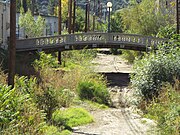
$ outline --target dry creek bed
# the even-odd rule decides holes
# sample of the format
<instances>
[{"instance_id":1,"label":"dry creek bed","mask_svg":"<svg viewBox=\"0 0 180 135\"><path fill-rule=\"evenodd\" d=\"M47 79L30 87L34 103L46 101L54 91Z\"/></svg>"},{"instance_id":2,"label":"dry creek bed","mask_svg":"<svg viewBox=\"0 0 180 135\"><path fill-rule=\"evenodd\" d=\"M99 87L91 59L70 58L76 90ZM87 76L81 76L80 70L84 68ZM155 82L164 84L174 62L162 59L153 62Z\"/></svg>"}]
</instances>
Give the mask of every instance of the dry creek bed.
<instances>
[{"instance_id":1,"label":"dry creek bed","mask_svg":"<svg viewBox=\"0 0 180 135\"><path fill-rule=\"evenodd\" d=\"M74 127L72 135L154 135L153 129L155 128L155 122L151 120L142 117L136 113L134 113L134 110L132 106L127 108L126 103L126 98L128 95L130 91L131 90L127 87L115 86L116 85L108 87L111 94L112 105L115 107L103 110L98 109L92 110L89 112L93 115L95 122L92 123L87 125L76 127ZM98 54L98 57L93 61L96 65L95 70L96 68L96 71L111 72L117 72L126 73L131 72L131 66L126 64L119 56L100 54Z\"/></svg>"}]
</instances>

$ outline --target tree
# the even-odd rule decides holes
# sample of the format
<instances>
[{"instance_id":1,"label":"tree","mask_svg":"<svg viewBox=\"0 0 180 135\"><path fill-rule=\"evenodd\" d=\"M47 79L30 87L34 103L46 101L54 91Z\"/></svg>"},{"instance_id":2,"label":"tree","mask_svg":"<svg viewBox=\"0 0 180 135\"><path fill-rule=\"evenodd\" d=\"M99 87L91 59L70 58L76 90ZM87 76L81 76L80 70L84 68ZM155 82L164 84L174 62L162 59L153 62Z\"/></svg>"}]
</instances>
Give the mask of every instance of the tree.
<instances>
[{"instance_id":1,"label":"tree","mask_svg":"<svg viewBox=\"0 0 180 135\"><path fill-rule=\"evenodd\" d=\"M111 20L111 32L122 32L122 18L120 12L116 12L112 15Z\"/></svg>"},{"instance_id":2,"label":"tree","mask_svg":"<svg viewBox=\"0 0 180 135\"><path fill-rule=\"evenodd\" d=\"M66 22L67 21L68 11L68 0L61 0L61 4L62 10L61 8L62 16L62 22ZM54 11L55 9L54 14L56 16L58 16L58 8L60 7L56 6L55 5Z\"/></svg>"},{"instance_id":3,"label":"tree","mask_svg":"<svg viewBox=\"0 0 180 135\"><path fill-rule=\"evenodd\" d=\"M22 3L25 14L26 13L28 9L27 8L27 1L25 0L23 0Z\"/></svg>"},{"instance_id":4,"label":"tree","mask_svg":"<svg viewBox=\"0 0 180 135\"><path fill-rule=\"evenodd\" d=\"M29 37L38 37L43 35L44 27L45 27L45 23L44 19L40 16L38 16L37 20L35 20L31 13L31 12L29 9L25 14L22 9L20 15L19 19L19 23L20 27L24 28L25 32L25 34Z\"/></svg>"},{"instance_id":5,"label":"tree","mask_svg":"<svg viewBox=\"0 0 180 135\"><path fill-rule=\"evenodd\" d=\"M172 22L170 17L168 16L170 15L165 14L160 10L158 10L155 0L150 0L152 1L147 0L143 0L141 3L132 5L127 8L122 10L121 14L123 22L124 27L124 31L128 32L129 33L133 33L147 35L156 35L160 27L165 26L171 23Z\"/></svg>"}]
</instances>

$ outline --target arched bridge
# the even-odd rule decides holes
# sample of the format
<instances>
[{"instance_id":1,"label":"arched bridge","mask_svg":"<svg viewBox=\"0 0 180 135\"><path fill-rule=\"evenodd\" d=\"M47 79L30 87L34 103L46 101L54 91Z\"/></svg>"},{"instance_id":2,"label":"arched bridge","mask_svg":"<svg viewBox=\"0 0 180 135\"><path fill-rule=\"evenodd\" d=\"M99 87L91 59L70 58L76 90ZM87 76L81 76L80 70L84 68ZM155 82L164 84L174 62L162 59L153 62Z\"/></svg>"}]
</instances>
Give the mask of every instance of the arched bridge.
<instances>
[{"instance_id":1,"label":"arched bridge","mask_svg":"<svg viewBox=\"0 0 180 135\"><path fill-rule=\"evenodd\" d=\"M54 36L45 37L33 38L17 40L16 50L17 52L32 51L57 51L76 50L85 48L89 49L96 48L115 48L132 50L136 50L145 51L149 48L151 47L156 48L158 44L159 44L163 43L167 41L167 39L162 39L153 37L138 35L129 34L115 33L82 33L78 34L73 34Z\"/></svg>"}]
</instances>

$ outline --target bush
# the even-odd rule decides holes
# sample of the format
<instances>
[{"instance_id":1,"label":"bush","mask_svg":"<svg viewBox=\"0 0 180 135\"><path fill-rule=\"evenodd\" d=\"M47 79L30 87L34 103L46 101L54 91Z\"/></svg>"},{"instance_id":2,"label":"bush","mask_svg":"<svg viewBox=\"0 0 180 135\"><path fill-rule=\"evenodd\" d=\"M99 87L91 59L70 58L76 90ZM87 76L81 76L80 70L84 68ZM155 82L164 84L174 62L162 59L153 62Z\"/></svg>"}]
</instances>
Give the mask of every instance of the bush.
<instances>
[{"instance_id":1,"label":"bush","mask_svg":"<svg viewBox=\"0 0 180 135\"><path fill-rule=\"evenodd\" d=\"M62 130L61 132L61 129L58 129L60 128L52 125L50 126L46 125L42 127L44 128L41 129L41 133L44 135L71 135L71 132L68 130Z\"/></svg>"},{"instance_id":2,"label":"bush","mask_svg":"<svg viewBox=\"0 0 180 135\"><path fill-rule=\"evenodd\" d=\"M39 106L42 110L44 110L47 115L47 119L50 120L53 112L58 108L63 107L68 107L72 104L74 97L74 93L67 89L55 89L52 87L48 87L44 89L42 90L44 91L42 91L36 95L36 99Z\"/></svg>"},{"instance_id":3,"label":"bush","mask_svg":"<svg viewBox=\"0 0 180 135\"><path fill-rule=\"evenodd\" d=\"M180 104L179 106L180 100L180 82L177 80L175 85L173 86L168 83L164 84L161 90L161 92L157 98L155 98L153 102L151 102L146 109L148 113L145 116L149 118L154 119L158 122L158 126L159 130L162 135L176 135L180 134ZM177 86L179 87L176 87Z\"/></svg>"},{"instance_id":4,"label":"bush","mask_svg":"<svg viewBox=\"0 0 180 135\"><path fill-rule=\"evenodd\" d=\"M171 26L167 25L166 27L160 27L158 34L157 32L157 37L161 38L165 38L170 39L173 37L176 32L176 27L175 26Z\"/></svg>"},{"instance_id":5,"label":"bush","mask_svg":"<svg viewBox=\"0 0 180 135\"><path fill-rule=\"evenodd\" d=\"M36 107L36 103L35 102L31 96L31 90L36 87L33 87L33 82L31 85L32 80L29 80L23 77L20 78L16 78L15 88L11 89L12 88L5 85L1 85L0 83L0 121L1 133L4 134L14 133L14 132L18 134L39 134L39 130L44 122L45 116L44 118L44 113Z\"/></svg>"},{"instance_id":6,"label":"bush","mask_svg":"<svg viewBox=\"0 0 180 135\"><path fill-rule=\"evenodd\" d=\"M131 79L132 85L135 89L136 90L136 94L143 98L147 100L151 99L159 94L159 89L161 86L162 82L169 82L173 83L174 77L180 78L180 49L171 45L167 45L159 48L159 49L156 53L152 53L145 56L142 60L138 61L135 62L134 67L134 72L135 73L131 74Z\"/></svg>"},{"instance_id":7,"label":"bush","mask_svg":"<svg viewBox=\"0 0 180 135\"><path fill-rule=\"evenodd\" d=\"M59 67L58 61L57 61L56 57L52 56L54 55L48 54L43 53L45 52L40 52L39 55L40 59L39 57L39 60L35 60L33 64L36 69L38 70L43 69L48 67L52 68L56 68Z\"/></svg>"},{"instance_id":8,"label":"bush","mask_svg":"<svg viewBox=\"0 0 180 135\"><path fill-rule=\"evenodd\" d=\"M52 118L53 123L56 125L60 126L60 127L64 126L65 128L69 128L71 129L73 127L82 125L93 122L93 118L92 117L85 109L81 108L68 108L70 109L61 110L57 110L53 113Z\"/></svg>"},{"instance_id":9,"label":"bush","mask_svg":"<svg viewBox=\"0 0 180 135\"><path fill-rule=\"evenodd\" d=\"M81 82L80 82L77 89L79 96L81 99L85 99L97 102L101 104L108 104L109 100L109 93L107 89L105 84L99 82L91 81L83 81Z\"/></svg>"}]
</instances>

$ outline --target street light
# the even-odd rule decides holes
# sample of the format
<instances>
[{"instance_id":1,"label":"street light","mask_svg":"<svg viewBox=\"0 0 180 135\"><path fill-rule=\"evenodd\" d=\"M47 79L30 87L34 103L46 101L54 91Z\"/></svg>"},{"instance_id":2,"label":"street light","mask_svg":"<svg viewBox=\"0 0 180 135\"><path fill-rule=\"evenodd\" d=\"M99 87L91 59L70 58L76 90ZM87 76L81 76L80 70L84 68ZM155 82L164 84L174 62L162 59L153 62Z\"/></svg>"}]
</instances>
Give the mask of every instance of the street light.
<instances>
[{"instance_id":1,"label":"street light","mask_svg":"<svg viewBox=\"0 0 180 135\"><path fill-rule=\"evenodd\" d=\"M110 31L110 13L112 10L112 3L111 2L107 2L107 6L108 16L108 34Z\"/></svg>"}]
</instances>

